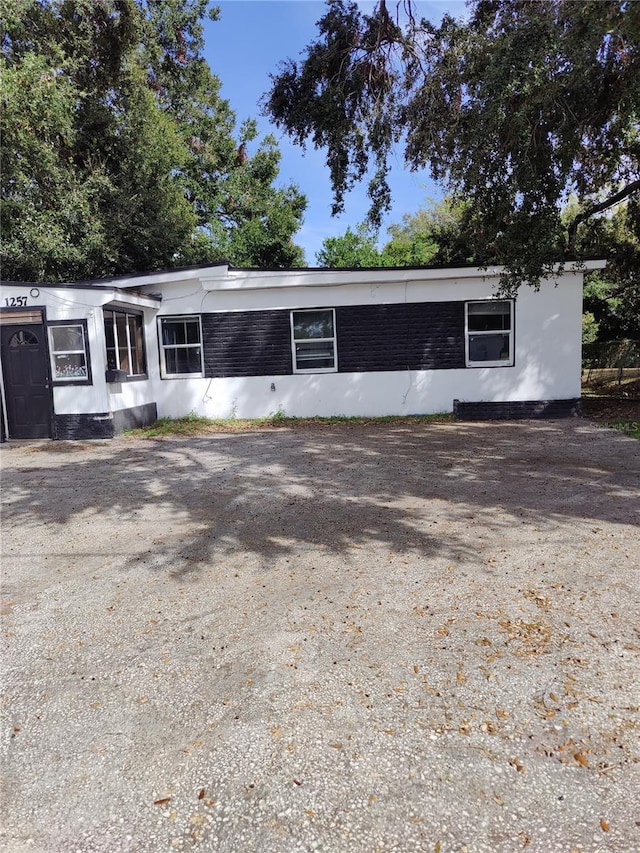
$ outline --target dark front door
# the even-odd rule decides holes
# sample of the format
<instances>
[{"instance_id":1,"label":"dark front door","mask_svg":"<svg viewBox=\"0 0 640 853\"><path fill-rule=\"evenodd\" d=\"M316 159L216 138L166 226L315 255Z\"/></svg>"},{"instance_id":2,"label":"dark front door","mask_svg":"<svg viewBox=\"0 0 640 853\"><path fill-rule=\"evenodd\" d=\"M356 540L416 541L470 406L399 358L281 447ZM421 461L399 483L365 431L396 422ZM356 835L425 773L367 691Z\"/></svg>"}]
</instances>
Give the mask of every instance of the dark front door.
<instances>
[{"instance_id":1,"label":"dark front door","mask_svg":"<svg viewBox=\"0 0 640 853\"><path fill-rule=\"evenodd\" d=\"M51 397L49 388L47 355L43 325L1 325L1 353L8 426L8 437L18 439L51 437Z\"/></svg>"}]
</instances>

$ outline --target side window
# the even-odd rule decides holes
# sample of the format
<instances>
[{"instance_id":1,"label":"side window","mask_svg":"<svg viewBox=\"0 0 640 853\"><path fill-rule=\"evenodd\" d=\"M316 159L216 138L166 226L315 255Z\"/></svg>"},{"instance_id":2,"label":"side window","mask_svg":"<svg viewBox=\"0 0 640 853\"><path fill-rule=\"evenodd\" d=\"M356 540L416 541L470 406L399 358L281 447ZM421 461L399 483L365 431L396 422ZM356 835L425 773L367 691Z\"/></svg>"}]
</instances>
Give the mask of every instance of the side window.
<instances>
[{"instance_id":1,"label":"side window","mask_svg":"<svg viewBox=\"0 0 640 853\"><path fill-rule=\"evenodd\" d=\"M337 372L337 364L335 322L335 309L296 310L291 312L292 348L294 373Z\"/></svg>"},{"instance_id":2,"label":"side window","mask_svg":"<svg viewBox=\"0 0 640 853\"><path fill-rule=\"evenodd\" d=\"M52 380L56 383L61 384L65 383L74 384L80 383L91 384L91 378L89 352L87 334L87 324L85 320L64 322L53 322L48 324L48 333Z\"/></svg>"},{"instance_id":3,"label":"side window","mask_svg":"<svg viewBox=\"0 0 640 853\"><path fill-rule=\"evenodd\" d=\"M472 302L466 303L466 366L512 366L514 362L513 317L513 300Z\"/></svg>"},{"instance_id":4,"label":"side window","mask_svg":"<svg viewBox=\"0 0 640 853\"><path fill-rule=\"evenodd\" d=\"M125 371L128 377L133 378L146 376L146 359L144 347L143 318L141 314L124 311L117 309L103 309L108 369Z\"/></svg>"},{"instance_id":5,"label":"side window","mask_svg":"<svg viewBox=\"0 0 640 853\"><path fill-rule=\"evenodd\" d=\"M202 354L202 337L200 320L199 316L184 316L182 317L163 317L159 319L159 328L161 363L161 373L164 378L186 376L203 375Z\"/></svg>"}]
</instances>

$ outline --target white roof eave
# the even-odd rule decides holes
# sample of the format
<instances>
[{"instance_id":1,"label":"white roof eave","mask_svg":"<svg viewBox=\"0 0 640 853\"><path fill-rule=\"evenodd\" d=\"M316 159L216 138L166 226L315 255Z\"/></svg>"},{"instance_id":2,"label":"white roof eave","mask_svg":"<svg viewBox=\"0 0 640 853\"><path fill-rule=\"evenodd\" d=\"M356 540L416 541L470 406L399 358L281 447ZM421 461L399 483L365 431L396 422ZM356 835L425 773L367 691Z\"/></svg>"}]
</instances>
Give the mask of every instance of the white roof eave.
<instances>
[{"instance_id":1,"label":"white roof eave","mask_svg":"<svg viewBox=\"0 0 640 853\"><path fill-rule=\"evenodd\" d=\"M464 278L493 278L499 275L503 268L493 267L483 271L477 268L415 269L390 270L385 268L340 270L334 269L243 270L229 270L228 275L224 277L203 277L202 285L205 290L241 290L283 288L348 286L356 284L393 284L417 281L439 281Z\"/></svg>"},{"instance_id":2,"label":"white roof eave","mask_svg":"<svg viewBox=\"0 0 640 853\"><path fill-rule=\"evenodd\" d=\"M206 291L273 289L308 287L330 287L369 284L377 285L416 282L444 282L449 280L474 279L484 280L497 278L504 270L503 266L486 267L414 268L401 269L375 268L342 270L338 269L243 270L230 268L221 275L201 275L202 288ZM578 263L571 262L564 266L564 273L583 273L606 267L606 260L597 260Z\"/></svg>"},{"instance_id":3,"label":"white roof eave","mask_svg":"<svg viewBox=\"0 0 640 853\"><path fill-rule=\"evenodd\" d=\"M146 295L141 293L122 292L118 289L114 290L113 297L109 300L109 304L119 304L153 308L157 310L161 304L161 300L150 295Z\"/></svg>"}]
</instances>

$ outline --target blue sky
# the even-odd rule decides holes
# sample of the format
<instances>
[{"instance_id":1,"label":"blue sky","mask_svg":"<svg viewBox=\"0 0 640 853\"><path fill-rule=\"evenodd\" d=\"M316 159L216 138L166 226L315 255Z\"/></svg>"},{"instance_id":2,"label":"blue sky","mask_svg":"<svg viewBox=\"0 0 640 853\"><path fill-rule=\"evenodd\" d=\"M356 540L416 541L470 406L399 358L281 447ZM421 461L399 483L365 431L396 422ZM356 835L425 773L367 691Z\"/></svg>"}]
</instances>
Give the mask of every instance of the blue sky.
<instances>
[{"instance_id":1,"label":"blue sky","mask_svg":"<svg viewBox=\"0 0 640 853\"><path fill-rule=\"evenodd\" d=\"M308 199L305 222L295 239L304 249L308 266L316 265L315 253L320 249L325 238L344 233L349 224L353 228L365 218L368 206L365 184L347 195L344 213L339 217L331 217L331 195L328 171L324 163L324 153L310 147L304 152L259 114L258 102L270 86L269 74L277 72L278 63L288 58L297 60L316 34L315 22L324 14L325 4L319 0L215 0L221 12L219 21L205 23L205 56L213 72L222 80L222 93L236 113L238 124L249 117L258 119L260 138L271 132L276 136L282 154L280 184L296 183ZM392 164L391 184L393 195L393 209L385 219L381 235L384 240L386 224L400 221L404 213L413 213L429 199L440 199L443 191L431 181L427 172L412 173L404 168L400 151ZM456 16L465 14L465 2L429 2L418 0L416 6L421 16L437 22L447 10ZM373 2L360 2L365 11L373 8ZM388 5L390 10L396 6L393 0Z\"/></svg>"}]
</instances>

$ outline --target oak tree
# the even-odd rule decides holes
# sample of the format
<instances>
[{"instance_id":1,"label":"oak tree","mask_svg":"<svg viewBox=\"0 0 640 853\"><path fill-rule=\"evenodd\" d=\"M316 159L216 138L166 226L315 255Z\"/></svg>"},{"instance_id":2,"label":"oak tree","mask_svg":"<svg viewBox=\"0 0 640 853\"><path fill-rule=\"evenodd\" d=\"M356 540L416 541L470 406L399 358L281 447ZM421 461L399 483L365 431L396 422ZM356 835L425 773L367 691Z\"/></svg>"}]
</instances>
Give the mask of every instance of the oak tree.
<instances>
[{"instance_id":1,"label":"oak tree","mask_svg":"<svg viewBox=\"0 0 640 853\"><path fill-rule=\"evenodd\" d=\"M485 262L504 262L503 289L514 292L523 281L533 284L578 253L579 226L626 203L630 227L637 230L640 189L640 4L619 0L537 0L474 0L467 20L456 20L447 13L438 25L417 17L416 4L409 1L393 5L380 0L369 15L350 0L328 0L326 14L317 22L318 34L300 62L286 61L275 76L265 102L266 112L299 143L325 149L335 197L334 212L342 210L346 191L369 175L370 221L376 226L391 200L387 178L389 157L394 147L402 141L406 166L413 170L426 167L454 198L467 204L476 253ZM561 209L573 193L579 206L572 221L562 220Z\"/></svg>"},{"instance_id":2,"label":"oak tree","mask_svg":"<svg viewBox=\"0 0 640 853\"><path fill-rule=\"evenodd\" d=\"M209 0L3 0L1 57L1 163L2 196L0 210L2 276L6 280L72 280L221 260L250 265L287 266L302 261L302 251L292 242L301 222L306 200L294 186L278 188L279 153L272 138L256 143L255 125L248 121L238 132L232 109L220 94L220 83L204 60L202 19L208 12Z\"/></svg>"}]
</instances>

